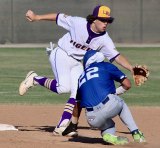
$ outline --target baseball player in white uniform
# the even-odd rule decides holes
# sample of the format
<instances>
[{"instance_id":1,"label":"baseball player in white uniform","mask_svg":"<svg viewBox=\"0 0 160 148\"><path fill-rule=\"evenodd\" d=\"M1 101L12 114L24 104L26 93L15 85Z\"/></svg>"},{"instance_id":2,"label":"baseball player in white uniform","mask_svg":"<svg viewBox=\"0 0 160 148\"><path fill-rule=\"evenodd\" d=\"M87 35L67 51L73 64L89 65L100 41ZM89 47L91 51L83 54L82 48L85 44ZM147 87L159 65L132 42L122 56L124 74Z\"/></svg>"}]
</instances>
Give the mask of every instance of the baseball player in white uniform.
<instances>
[{"instance_id":1,"label":"baseball player in white uniform","mask_svg":"<svg viewBox=\"0 0 160 148\"><path fill-rule=\"evenodd\" d=\"M57 25L62 27L68 31L63 37L59 39L57 46L52 51L49 57L49 60L51 64L52 69L54 73L54 79L47 78L45 77L39 76L33 71L29 72L26 77L24 81L20 84L19 91L19 95L24 95L30 87L38 84L49 89L54 92L59 94L66 93L70 93L70 97L65 106L64 111L60 120L53 133L56 135L61 135L63 131L66 127L72 115L73 109L75 105L75 101L77 90L78 83L78 79L83 70L83 65L82 67L81 61L84 55L87 51L91 49L96 50L103 53L106 58L111 62L115 61L117 63L123 67L127 69L133 73L132 66L124 56L123 56L117 51L113 42L106 31L107 25L113 22L114 18L110 16L110 8L106 6L101 5L94 8L93 13L85 18L74 16L69 16L62 13L54 13L39 15L30 10L27 11L26 16L27 20L31 22L44 20L51 21L56 21ZM76 133L70 133L71 136ZM52 50L52 47L48 48Z\"/></svg>"}]
</instances>

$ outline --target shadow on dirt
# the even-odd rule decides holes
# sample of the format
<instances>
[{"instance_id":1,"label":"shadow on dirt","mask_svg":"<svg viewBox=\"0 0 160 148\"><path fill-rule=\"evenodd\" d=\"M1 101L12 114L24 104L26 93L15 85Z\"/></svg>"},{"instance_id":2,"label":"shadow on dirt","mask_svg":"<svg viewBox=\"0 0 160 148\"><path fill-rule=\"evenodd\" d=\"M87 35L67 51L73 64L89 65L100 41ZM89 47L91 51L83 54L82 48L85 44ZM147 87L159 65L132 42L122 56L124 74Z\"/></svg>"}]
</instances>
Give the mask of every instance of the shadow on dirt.
<instances>
[{"instance_id":1,"label":"shadow on dirt","mask_svg":"<svg viewBox=\"0 0 160 148\"><path fill-rule=\"evenodd\" d=\"M55 128L55 126L14 126L20 131L36 131L49 132L53 132ZM90 127L86 127L82 126L84 127L81 126L77 128L80 129L90 129Z\"/></svg>"},{"instance_id":2,"label":"shadow on dirt","mask_svg":"<svg viewBox=\"0 0 160 148\"><path fill-rule=\"evenodd\" d=\"M102 138L96 138L81 136L76 136L78 137L73 137L68 140L68 141L73 142L87 143L94 144L100 143L105 145L109 145L108 144L104 142Z\"/></svg>"}]
</instances>

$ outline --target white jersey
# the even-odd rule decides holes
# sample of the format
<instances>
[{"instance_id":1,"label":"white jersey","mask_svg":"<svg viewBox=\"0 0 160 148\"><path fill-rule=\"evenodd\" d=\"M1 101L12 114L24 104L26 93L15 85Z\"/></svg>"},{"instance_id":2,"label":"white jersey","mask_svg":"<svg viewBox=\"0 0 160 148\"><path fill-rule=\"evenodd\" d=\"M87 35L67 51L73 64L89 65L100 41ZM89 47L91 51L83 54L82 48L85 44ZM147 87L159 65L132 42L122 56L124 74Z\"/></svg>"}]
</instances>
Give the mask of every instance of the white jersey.
<instances>
[{"instance_id":1,"label":"white jersey","mask_svg":"<svg viewBox=\"0 0 160 148\"><path fill-rule=\"evenodd\" d=\"M82 60L84 55L85 54L87 50L94 49L92 50L97 50L103 53L106 58L111 61L120 54L119 53L116 49L113 43L107 32L105 32L98 34L94 33L90 28L90 24L88 23L87 22L85 18L68 16L64 14L61 13L57 15L57 25L58 25L68 30L68 34L67 32L63 37L59 39L58 44L58 46L64 50L67 54L78 60Z\"/></svg>"}]
</instances>

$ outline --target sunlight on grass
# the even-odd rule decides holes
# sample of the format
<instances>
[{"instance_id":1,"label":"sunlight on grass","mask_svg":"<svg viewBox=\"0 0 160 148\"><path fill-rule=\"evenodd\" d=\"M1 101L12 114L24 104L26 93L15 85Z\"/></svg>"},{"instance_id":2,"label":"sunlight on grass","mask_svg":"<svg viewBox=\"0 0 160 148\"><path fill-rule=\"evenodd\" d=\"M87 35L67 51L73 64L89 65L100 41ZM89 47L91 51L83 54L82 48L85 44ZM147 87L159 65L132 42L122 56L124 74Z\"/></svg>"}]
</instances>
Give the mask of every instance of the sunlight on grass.
<instances>
[{"instance_id":1,"label":"sunlight on grass","mask_svg":"<svg viewBox=\"0 0 160 148\"><path fill-rule=\"evenodd\" d=\"M0 77L0 103L9 103L32 104L62 104L66 102L70 94L58 95L42 87L35 87L30 90L25 96L19 96L18 92L18 88L20 83L24 78L29 70L33 70L40 75L49 77L53 79L53 75L48 58L45 52L45 49L39 48L0 48L0 70L1 68ZM140 87L136 87L133 82L132 76L130 74L127 70L125 70L118 66L122 70L125 72L132 83L132 88L126 93L122 95L125 101L130 105L139 105L156 106L160 106L160 93L159 88L160 88L159 84L160 80L160 62L159 58L160 52L160 48L117 48L124 56L126 56L133 65L138 64L146 64L150 70L150 76L148 81L144 85Z\"/></svg>"}]
</instances>

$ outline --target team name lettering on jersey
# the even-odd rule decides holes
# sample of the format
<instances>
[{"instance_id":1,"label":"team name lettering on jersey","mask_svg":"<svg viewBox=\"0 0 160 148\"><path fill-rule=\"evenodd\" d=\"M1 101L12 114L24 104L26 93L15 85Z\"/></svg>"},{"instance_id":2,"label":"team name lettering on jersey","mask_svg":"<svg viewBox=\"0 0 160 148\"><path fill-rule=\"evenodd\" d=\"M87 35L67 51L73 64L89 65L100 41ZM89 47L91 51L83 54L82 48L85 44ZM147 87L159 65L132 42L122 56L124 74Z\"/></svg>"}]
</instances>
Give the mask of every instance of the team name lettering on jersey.
<instances>
[{"instance_id":1,"label":"team name lettering on jersey","mask_svg":"<svg viewBox=\"0 0 160 148\"><path fill-rule=\"evenodd\" d=\"M86 51L91 50L91 48L87 47L84 45L82 45L72 40L69 42L71 43L77 48L79 48Z\"/></svg>"}]
</instances>

